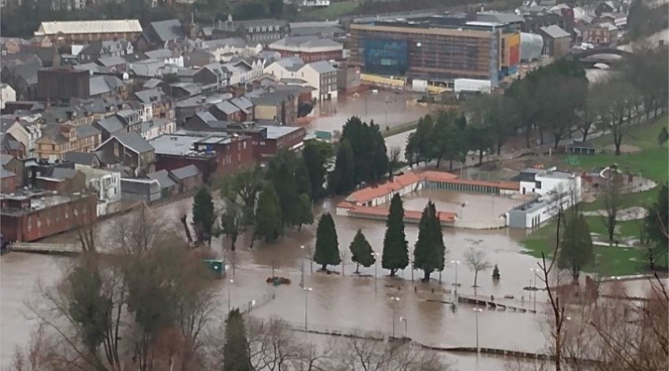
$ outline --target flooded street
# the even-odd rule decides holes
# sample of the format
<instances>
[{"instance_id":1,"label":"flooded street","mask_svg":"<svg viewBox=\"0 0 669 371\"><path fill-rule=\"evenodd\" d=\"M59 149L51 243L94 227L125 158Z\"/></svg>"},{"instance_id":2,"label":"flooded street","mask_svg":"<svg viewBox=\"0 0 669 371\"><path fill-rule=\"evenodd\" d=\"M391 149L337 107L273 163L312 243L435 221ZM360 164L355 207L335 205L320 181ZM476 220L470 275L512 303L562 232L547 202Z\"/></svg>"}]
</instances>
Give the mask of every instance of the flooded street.
<instances>
[{"instance_id":1,"label":"flooded street","mask_svg":"<svg viewBox=\"0 0 669 371\"><path fill-rule=\"evenodd\" d=\"M361 277L353 276L354 266L347 258L343 268L346 277L341 277L342 266L330 267L339 274L326 275L311 268L308 249L315 244L315 225L303 227L301 232L289 230L281 241L270 245L256 240L253 250L249 249L250 241L248 235L237 244L235 281L231 289L232 305L241 307L274 291L276 299L252 311L254 316L265 317L277 316L292 322L304 323L304 292L299 286L301 264L305 264L306 285L313 288L309 300L309 323L315 326L338 327L391 332L394 321L398 335L403 329L398 322L399 315L407 318L408 335L423 344L473 346L475 342L475 314L472 306L461 304L453 311L448 303L452 296L441 291L451 289L455 279L455 266L450 260L459 261L457 276L460 295L472 295L473 274L463 260L464 251L472 245L485 250L489 261L499 265L502 280L494 285L489 272L480 273L478 294L499 297L512 294L520 307L522 296L526 305L530 301L523 289L531 278L530 268L535 266L536 259L519 253L521 248L516 241L524 235L525 231L508 230L478 231L443 229L444 241L448 251L446 268L439 283L439 274L433 272L431 283L418 282L421 271L412 272L408 269L399 272L395 280L385 276L389 273L378 265L360 269ZM3 366L17 344L24 344L35 324L25 319L24 315L30 313L23 304L29 299L34 299L38 280L47 286L57 281L63 269L71 259L14 253L2 257L2 352ZM488 310L479 315L481 346L539 352L544 346L543 334L538 329L538 315ZM346 251L357 229L361 229L377 252L381 252L385 223L334 216L341 251ZM192 199L188 198L160 207L156 212L177 228L179 215L190 209ZM265 285L265 278L271 276L273 266L276 275L289 277L293 284L276 288ZM406 233L411 251L417 236L417 226L407 224ZM99 239L112 229L113 220L99 222ZM229 243L216 238L211 246L225 256L223 245ZM219 281L222 304L227 300L226 279ZM73 241L74 234L64 234L49 241ZM389 295L402 298L395 309L395 320ZM334 201L326 201L320 208L332 211ZM420 202L439 196L426 193ZM474 364L470 358L465 357L463 363ZM454 198L443 205L461 202ZM482 361L480 370L486 369L486 361ZM467 195L471 200L483 196ZM376 271L379 279L373 279Z\"/></svg>"},{"instance_id":2,"label":"flooded street","mask_svg":"<svg viewBox=\"0 0 669 371\"><path fill-rule=\"evenodd\" d=\"M391 91L380 90L375 94L371 90L345 96L341 96L335 101L327 101L322 103L314 108L314 118L309 125L313 130L331 131L340 131L345 122L352 116L357 116L366 122L372 121L381 126L382 131L393 127L415 121L429 112L427 107L414 103L421 95L408 92L397 94Z\"/></svg>"}]
</instances>

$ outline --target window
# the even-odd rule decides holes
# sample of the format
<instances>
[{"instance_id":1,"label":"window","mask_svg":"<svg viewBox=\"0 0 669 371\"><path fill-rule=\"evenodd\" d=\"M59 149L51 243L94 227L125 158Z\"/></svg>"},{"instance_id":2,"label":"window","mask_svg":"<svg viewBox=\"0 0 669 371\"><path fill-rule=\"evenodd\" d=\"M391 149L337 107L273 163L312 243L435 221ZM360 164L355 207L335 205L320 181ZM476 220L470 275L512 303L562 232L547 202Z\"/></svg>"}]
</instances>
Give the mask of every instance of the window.
<instances>
[{"instance_id":1,"label":"window","mask_svg":"<svg viewBox=\"0 0 669 371\"><path fill-rule=\"evenodd\" d=\"M541 185L542 185L541 181L535 181L535 188L537 189L541 189Z\"/></svg>"}]
</instances>

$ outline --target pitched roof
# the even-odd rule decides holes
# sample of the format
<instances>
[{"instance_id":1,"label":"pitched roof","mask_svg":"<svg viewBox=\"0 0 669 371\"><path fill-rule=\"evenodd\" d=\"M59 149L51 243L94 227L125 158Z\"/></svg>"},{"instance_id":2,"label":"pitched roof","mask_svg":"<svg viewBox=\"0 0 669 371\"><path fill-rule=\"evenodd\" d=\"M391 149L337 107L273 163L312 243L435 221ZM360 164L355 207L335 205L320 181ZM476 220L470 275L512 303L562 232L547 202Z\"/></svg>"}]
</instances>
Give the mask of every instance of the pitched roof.
<instances>
[{"instance_id":1,"label":"pitched roof","mask_svg":"<svg viewBox=\"0 0 669 371\"><path fill-rule=\"evenodd\" d=\"M552 26L545 27L541 27L541 30L549 36L554 39L568 37L570 37L570 34L558 26L556 25L550 25Z\"/></svg>"},{"instance_id":2,"label":"pitched roof","mask_svg":"<svg viewBox=\"0 0 669 371\"><path fill-rule=\"evenodd\" d=\"M313 62L306 65L314 69L317 73L321 74L325 73L336 72L336 70L332 65L332 64L326 61L316 61L318 62Z\"/></svg>"},{"instance_id":3,"label":"pitched roof","mask_svg":"<svg viewBox=\"0 0 669 371\"><path fill-rule=\"evenodd\" d=\"M0 168L0 178L3 178L1 179L12 177L16 175L12 172L3 168Z\"/></svg>"},{"instance_id":4,"label":"pitched roof","mask_svg":"<svg viewBox=\"0 0 669 371\"><path fill-rule=\"evenodd\" d=\"M54 167L50 173L49 177L51 178L60 179L74 179L79 172L77 170L73 169L57 167Z\"/></svg>"},{"instance_id":5,"label":"pitched roof","mask_svg":"<svg viewBox=\"0 0 669 371\"><path fill-rule=\"evenodd\" d=\"M102 75L100 76L91 76L89 83L89 92L90 96L98 95L110 92L124 85L124 82L115 76L109 75Z\"/></svg>"},{"instance_id":6,"label":"pitched roof","mask_svg":"<svg viewBox=\"0 0 669 371\"><path fill-rule=\"evenodd\" d=\"M14 157L10 155L6 154L0 154L0 166L4 166L11 161Z\"/></svg>"},{"instance_id":7,"label":"pitched roof","mask_svg":"<svg viewBox=\"0 0 669 371\"><path fill-rule=\"evenodd\" d=\"M177 185L177 183L173 181L169 174L167 170L161 170L159 171L147 174L147 178L158 181L162 189L163 188L168 188L173 187Z\"/></svg>"},{"instance_id":8,"label":"pitched roof","mask_svg":"<svg viewBox=\"0 0 669 371\"><path fill-rule=\"evenodd\" d=\"M162 43L173 40L181 40L185 38L186 34L179 19L170 19L172 20L167 20L150 23L145 33L150 42L154 43L161 42Z\"/></svg>"},{"instance_id":9,"label":"pitched roof","mask_svg":"<svg viewBox=\"0 0 669 371\"><path fill-rule=\"evenodd\" d=\"M195 116L204 123L206 123L210 121L216 121L217 119L208 111L202 111L197 113L196 112Z\"/></svg>"},{"instance_id":10,"label":"pitched roof","mask_svg":"<svg viewBox=\"0 0 669 371\"><path fill-rule=\"evenodd\" d=\"M164 59L171 58L173 54L172 53L169 49L158 49L150 51L145 52L145 54L148 58L155 59Z\"/></svg>"},{"instance_id":11,"label":"pitched roof","mask_svg":"<svg viewBox=\"0 0 669 371\"><path fill-rule=\"evenodd\" d=\"M100 131L92 125L88 124L84 124L86 125L80 125L75 127L75 131L78 138L84 138L97 135L100 134Z\"/></svg>"},{"instance_id":12,"label":"pitched roof","mask_svg":"<svg viewBox=\"0 0 669 371\"><path fill-rule=\"evenodd\" d=\"M173 176L180 180L182 180L199 175L201 171L193 164L180 168L172 170L171 172Z\"/></svg>"},{"instance_id":13,"label":"pitched roof","mask_svg":"<svg viewBox=\"0 0 669 371\"><path fill-rule=\"evenodd\" d=\"M326 47L343 48L343 45L330 39L324 38L320 38L314 35L309 35L305 36L288 36L269 45L270 49L278 49L287 48L291 49L298 48L309 48Z\"/></svg>"},{"instance_id":14,"label":"pitched roof","mask_svg":"<svg viewBox=\"0 0 669 371\"><path fill-rule=\"evenodd\" d=\"M388 194L398 191L403 188L417 183L420 181L420 177L416 174L412 172L407 172L407 173L394 177L393 181L374 186L367 187L354 192L345 199L349 202L363 203Z\"/></svg>"},{"instance_id":15,"label":"pitched roof","mask_svg":"<svg viewBox=\"0 0 669 371\"><path fill-rule=\"evenodd\" d=\"M222 48L226 46L231 47L239 48L243 48L247 46L247 43L241 38L236 37L232 38L218 39L206 41L202 44L209 49L213 49Z\"/></svg>"},{"instance_id":16,"label":"pitched roof","mask_svg":"<svg viewBox=\"0 0 669 371\"><path fill-rule=\"evenodd\" d=\"M303 60L301 58L297 57L286 57L288 58L283 58L276 61L274 62L276 63L284 68L289 71L296 71L300 69L305 64Z\"/></svg>"},{"instance_id":17,"label":"pitched roof","mask_svg":"<svg viewBox=\"0 0 669 371\"><path fill-rule=\"evenodd\" d=\"M121 33L130 32L128 33L142 32L142 28L138 20L96 20L94 21L66 21L42 22L39 28L35 33L36 36L47 35L55 35L60 33L67 34L111 33Z\"/></svg>"},{"instance_id":18,"label":"pitched roof","mask_svg":"<svg viewBox=\"0 0 669 371\"><path fill-rule=\"evenodd\" d=\"M120 65L124 65L128 63L125 59L119 56L112 56L108 57L98 58L97 63L103 66L107 67Z\"/></svg>"},{"instance_id":19,"label":"pitched roof","mask_svg":"<svg viewBox=\"0 0 669 371\"><path fill-rule=\"evenodd\" d=\"M76 164L82 165L86 165L90 166L96 158L96 154L93 152L67 152L63 155L64 160L72 162Z\"/></svg>"},{"instance_id":20,"label":"pitched roof","mask_svg":"<svg viewBox=\"0 0 669 371\"><path fill-rule=\"evenodd\" d=\"M217 104L215 107L219 110L227 115L233 114L236 112L240 111L240 108L239 108L228 101L224 101L224 102Z\"/></svg>"},{"instance_id":21,"label":"pitched roof","mask_svg":"<svg viewBox=\"0 0 669 371\"><path fill-rule=\"evenodd\" d=\"M132 150L137 153L143 153L153 151L154 147L149 144L141 135L135 132L123 132L121 133L113 134L112 137L117 139L123 146Z\"/></svg>"},{"instance_id":22,"label":"pitched roof","mask_svg":"<svg viewBox=\"0 0 669 371\"><path fill-rule=\"evenodd\" d=\"M157 88L162 82L162 80L157 78L151 78L145 83L144 83L142 87L146 89L150 89Z\"/></svg>"},{"instance_id":23,"label":"pitched roof","mask_svg":"<svg viewBox=\"0 0 669 371\"><path fill-rule=\"evenodd\" d=\"M154 102L162 99L165 97L165 93L158 89L149 89L136 92L135 95L141 102L146 104Z\"/></svg>"},{"instance_id":24,"label":"pitched roof","mask_svg":"<svg viewBox=\"0 0 669 371\"><path fill-rule=\"evenodd\" d=\"M102 119L97 122L97 125L102 128L107 132L111 134L119 132L124 130L125 126L123 121L116 115L113 115Z\"/></svg>"}]
</instances>

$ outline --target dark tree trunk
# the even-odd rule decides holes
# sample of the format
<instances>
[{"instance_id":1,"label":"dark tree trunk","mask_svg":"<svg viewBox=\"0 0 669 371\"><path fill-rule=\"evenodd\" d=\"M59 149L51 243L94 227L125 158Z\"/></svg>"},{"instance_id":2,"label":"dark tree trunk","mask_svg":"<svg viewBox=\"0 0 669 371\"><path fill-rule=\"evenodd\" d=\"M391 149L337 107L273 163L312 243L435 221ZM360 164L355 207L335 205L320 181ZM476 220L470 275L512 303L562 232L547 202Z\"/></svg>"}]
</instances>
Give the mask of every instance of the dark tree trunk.
<instances>
[{"instance_id":1,"label":"dark tree trunk","mask_svg":"<svg viewBox=\"0 0 669 371\"><path fill-rule=\"evenodd\" d=\"M326 270L327 272L327 264L323 264L321 270L325 272Z\"/></svg>"},{"instance_id":2,"label":"dark tree trunk","mask_svg":"<svg viewBox=\"0 0 669 371\"><path fill-rule=\"evenodd\" d=\"M478 164L481 165L482 165L483 157L483 150L479 150L479 159Z\"/></svg>"},{"instance_id":3,"label":"dark tree trunk","mask_svg":"<svg viewBox=\"0 0 669 371\"><path fill-rule=\"evenodd\" d=\"M189 230L187 222L187 216L185 215L183 215L180 219L185 231L188 242L191 243L193 242L192 237Z\"/></svg>"},{"instance_id":4,"label":"dark tree trunk","mask_svg":"<svg viewBox=\"0 0 669 371\"><path fill-rule=\"evenodd\" d=\"M394 277L397 270L398 269L390 269L390 277Z\"/></svg>"},{"instance_id":5,"label":"dark tree trunk","mask_svg":"<svg viewBox=\"0 0 669 371\"><path fill-rule=\"evenodd\" d=\"M525 134L526 148L530 148L531 147L530 140L531 126L529 126L525 128Z\"/></svg>"},{"instance_id":6,"label":"dark tree trunk","mask_svg":"<svg viewBox=\"0 0 669 371\"><path fill-rule=\"evenodd\" d=\"M430 276L430 272L427 270L425 270L424 273L424 277L422 281L425 282L429 282Z\"/></svg>"},{"instance_id":7,"label":"dark tree trunk","mask_svg":"<svg viewBox=\"0 0 669 371\"><path fill-rule=\"evenodd\" d=\"M449 171L452 171L453 169L453 159L451 159L453 158L449 159Z\"/></svg>"}]
</instances>

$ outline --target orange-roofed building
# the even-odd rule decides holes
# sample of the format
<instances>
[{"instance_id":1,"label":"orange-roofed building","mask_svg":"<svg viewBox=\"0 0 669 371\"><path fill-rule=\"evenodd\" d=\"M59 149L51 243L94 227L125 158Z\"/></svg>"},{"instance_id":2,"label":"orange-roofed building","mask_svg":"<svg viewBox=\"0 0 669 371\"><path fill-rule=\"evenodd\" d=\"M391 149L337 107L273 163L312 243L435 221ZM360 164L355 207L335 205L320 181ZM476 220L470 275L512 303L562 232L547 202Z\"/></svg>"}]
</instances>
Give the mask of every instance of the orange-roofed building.
<instances>
[{"instance_id":1,"label":"orange-roofed building","mask_svg":"<svg viewBox=\"0 0 669 371\"><path fill-rule=\"evenodd\" d=\"M402 196L421 189L421 178L416 174L412 172L408 172L401 175L395 176L392 182L388 182L381 184L364 188L354 192L347 197L345 201L355 206L362 206L373 207L390 202L394 194L398 193Z\"/></svg>"}]
</instances>

